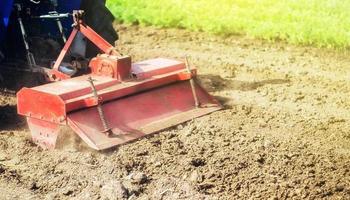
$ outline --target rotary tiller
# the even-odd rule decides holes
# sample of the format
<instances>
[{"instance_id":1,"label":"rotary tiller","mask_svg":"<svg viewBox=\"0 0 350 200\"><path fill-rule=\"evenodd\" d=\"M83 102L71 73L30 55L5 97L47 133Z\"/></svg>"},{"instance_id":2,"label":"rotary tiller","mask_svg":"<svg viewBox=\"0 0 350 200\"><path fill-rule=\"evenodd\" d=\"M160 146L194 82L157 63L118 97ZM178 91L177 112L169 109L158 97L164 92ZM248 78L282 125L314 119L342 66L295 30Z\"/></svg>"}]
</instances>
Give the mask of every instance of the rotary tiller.
<instances>
[{"instance_id":1,"label":"rotary tiller","mask_svg":"<svg viewBox=\"0 0 350 200\"><path fill-rule=\"evenodd\" d=\"M55 82L31 88L23 88L17 93L18 105L18 113L26 117L31 133L33 141L45 149L53 149L62 126L68 126L86 142L92 148L100 150L116 146L178 124L212 112L221 109L221 105L200 86L195 81L196 69L189 67L188 63L170 59L159 58L133 63L130 57L121 55L106 41L80 20L75 20L75 26L52 70L48 70L48 77ZM71 77L60 70L60 65L74 38L79 31L99 48L103 53L92 59L89 64L91 73L75 77Z\"/></svg>"}]
</instances>

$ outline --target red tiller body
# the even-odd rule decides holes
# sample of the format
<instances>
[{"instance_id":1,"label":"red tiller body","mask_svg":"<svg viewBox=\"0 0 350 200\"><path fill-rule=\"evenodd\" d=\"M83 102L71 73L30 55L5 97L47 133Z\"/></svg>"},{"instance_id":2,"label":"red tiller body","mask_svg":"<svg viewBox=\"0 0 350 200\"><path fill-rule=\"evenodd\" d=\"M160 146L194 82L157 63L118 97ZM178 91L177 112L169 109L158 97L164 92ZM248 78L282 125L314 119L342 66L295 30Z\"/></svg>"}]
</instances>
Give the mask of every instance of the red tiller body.
<instances>
[{"instance_id":1,"label":"red tiller body","mask_svg":"<svg viewBox=\"0 0 350 200\"><path fill-rule=\"evenodd\" d=\"M94 74L94 73L48 84L32 88L22 88L18 94L18 113L25 116L44 120L55 123L65 123L66 114L72 111L98 105L93 95L88 81L88 77L92 77L99 92L99 97L104 102L119 98L178 81L182 81L187 80L193 76L185 71L184 63L165 59L154 59L139 63L135 63L132 68L137 72L130 71L134 77L123 82L116 77L110 76L103 76ZM177 69L164 74L158 73L161 71L172 69ZM146 66L154 69L151 71L146 72L141 68L148 68ZM160 63L164 63L163 67ZM149 77L146 79L143 77Z\"/></svg>"},{"instance_id":2,"label":"red tiller body","mask_svg":"<svg viewBox=\"0 0 350 200\"><path fill-rule=\"evenodd\" d=\"M161 58L148 60L132 64L130 57L121 55L107 42L89 27L83 24L80 18L82 13L78 11L74 13L75 28L68 40L52 69L47 73L50 80L55 82L32 88L22 88L17 95L18 113L26 117L34 142L44 148L49 149L55 148L57 140L61 127L68 125L77 134L91 147L98 150L109 148L144 136L192 119L212 112L221 109L221 105L193 80L196 75L196 69L191 69L181 61ZM91 60L89 66L92 73L72 78L59 71L59 67L78 31L80 31L99 48L105 53L97 56Z\"/></svg>"},{"instance_id":3,"label":"red tiller body","mask_svg":"<svg viewBox=\"0 0 350 200\"><path fill-rule=\"evenodd\" d=\"M197 73L193 68L190 74L187 70L184 63L178 61L160 58L127 65L129 57L121 57L119 62L116 56L101 55L91 62L93 73L32 88L23 88L18 94L18 113L27 117L35 141L46 148L54 148L58 133L59 125L69 125L92 147L96 149L104 149L168 127L221 108L217 101L210 97L200 86L196 86L197 93L200 98L201 108L195 108L190 86L188 80ZM128 135L123 139L109 138L102 133L96 133L102 130L101 124L95 108L100 102L103 106L108 120L111 124L113 132L122 135ZM97 101L92 92L88 80L89 76L93 79L100 100ZM95 128L79 127L83 120L89 121L89 125ZM130 68L128 75L121 76L117 71ZM108 73L102 73L94 63L99 63ZM40 126L51 127L51 131L41 130ZM107 65L101 65L105 61L111 65L109 70ZM177 114L177 120L172 119ZM153 127L146 126L153 123ZM145 128L150 130L140 131ZM124 119L118 119L122 115ZM98 142L102 138L104 142Z\"/></svg>"}]
</instances>

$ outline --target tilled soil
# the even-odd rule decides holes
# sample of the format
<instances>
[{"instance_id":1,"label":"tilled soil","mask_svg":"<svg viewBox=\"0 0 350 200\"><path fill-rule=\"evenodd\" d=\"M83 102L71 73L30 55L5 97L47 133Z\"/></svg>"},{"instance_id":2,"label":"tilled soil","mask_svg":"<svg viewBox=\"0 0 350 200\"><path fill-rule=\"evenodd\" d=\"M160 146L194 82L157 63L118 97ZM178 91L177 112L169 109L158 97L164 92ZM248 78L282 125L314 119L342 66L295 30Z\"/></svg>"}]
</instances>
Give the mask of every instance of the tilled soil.
<instances>
[{"instance_id":1,"label":"tilled soil","mask_svg":"<svg viewBox=\"0 0 350 200\"><path fill-rule=\"evenodd\" d=\"M224 109L140 140L103 152L95 152L76 144L76 138L70 138L71 143L60 149L49 151L41 150L28 139L29 132L24 120L16 115L16 107L15 96L12 91L3 90L0 99L1 104L0 113L1 126L0 137L0 195L1 199L160 199L319 199L350 199L350 58L345 53L322 50L306 47L296 47L280 43L274 44L238 36L228 37L212 36L202 33L195 33L182 30L132 26L116 25L121 36L118 47L122 53L131 55L135 61L158 57L165 57L181 59L188 55L192 64L198 67L199 73L198 81L223 104Z\"/></svg>"}]
</instances>

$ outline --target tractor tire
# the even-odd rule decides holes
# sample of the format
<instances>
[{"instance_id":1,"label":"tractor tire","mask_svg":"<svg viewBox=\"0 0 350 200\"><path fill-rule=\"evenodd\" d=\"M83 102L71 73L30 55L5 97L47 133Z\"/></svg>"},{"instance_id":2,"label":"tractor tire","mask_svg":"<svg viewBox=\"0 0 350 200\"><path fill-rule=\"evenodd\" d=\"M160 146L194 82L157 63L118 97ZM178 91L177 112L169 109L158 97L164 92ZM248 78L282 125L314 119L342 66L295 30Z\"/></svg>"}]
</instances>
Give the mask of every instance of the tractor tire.
<instances>
[{"instance_id":1,"label":"tractor tire","mask_svg":"<svg viewBox=\"0 0 350 200\"><path fill-rule=\"evenodd\" d=\"M113 26L114 19L115 19L111 12L106 8L105 4L106 0L82 0L80 9L85 11L84 19L85 23L89 26L105 39L109 43L114 46L117 39L118 41L118 35L116 31ZM89 58L95 57L100 51L98 48L89 41L86 48L86 57Z\"/></svg>"}]
</instances>

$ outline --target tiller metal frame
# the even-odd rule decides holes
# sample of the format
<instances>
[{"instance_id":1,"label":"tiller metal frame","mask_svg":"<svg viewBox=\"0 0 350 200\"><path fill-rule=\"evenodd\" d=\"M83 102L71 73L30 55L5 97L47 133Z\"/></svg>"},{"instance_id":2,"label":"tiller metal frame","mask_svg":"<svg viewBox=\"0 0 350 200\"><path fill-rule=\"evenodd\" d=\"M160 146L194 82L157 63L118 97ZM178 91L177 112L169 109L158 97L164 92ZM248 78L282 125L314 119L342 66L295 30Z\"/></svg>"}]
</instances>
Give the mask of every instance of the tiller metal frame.
<instances>
[{"instance_id":1,"label":"tiller metal frame","mask_svg":"<svg viewBox=\"0 0 350 200\"><path fill-rule=\"evenodd\" d=\"M212 112L222 108L220 104L195 82L196 68L190 68L186 58L186 63L179 61L161 58L132 63L130 56L124 56L120 54L107 42L89 27L82 22L80 12L74 12L75 21L74 28L54 66L49 72L49 78L57 81L51 83L32 88L23 88L17 93L18 107L18 113L26 117L32 136L33 141L45 149L53 149L62 126L69 126L91 147L97 150L101 150L131 141L144 136ZM59 71L59 67L78 31L95 44L103 53L92 59L89 64L92 73L72 78Z\"/></svg>"}]
</instances>

